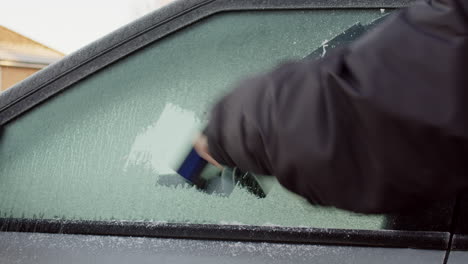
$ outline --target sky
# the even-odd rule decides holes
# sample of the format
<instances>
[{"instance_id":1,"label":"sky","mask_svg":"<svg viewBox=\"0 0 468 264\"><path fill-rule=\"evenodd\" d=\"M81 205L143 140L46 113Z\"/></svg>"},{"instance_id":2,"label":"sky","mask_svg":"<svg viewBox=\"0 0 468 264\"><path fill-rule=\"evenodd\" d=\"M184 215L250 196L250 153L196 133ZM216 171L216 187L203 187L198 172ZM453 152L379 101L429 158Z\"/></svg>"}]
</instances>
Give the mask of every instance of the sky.
<instances>
[{"instance_id":1,"label":"sky","mask_svg":"<svg viewBox=\"0 0 468 264\"><path fill-rule=\"evenodd\" d=\"M166 4L172 0L0 0L0 7L1 11L0 20L0 25L4 26L23 35L61 52L68 54L105 35Z\"/></svg>"}]
</instances>

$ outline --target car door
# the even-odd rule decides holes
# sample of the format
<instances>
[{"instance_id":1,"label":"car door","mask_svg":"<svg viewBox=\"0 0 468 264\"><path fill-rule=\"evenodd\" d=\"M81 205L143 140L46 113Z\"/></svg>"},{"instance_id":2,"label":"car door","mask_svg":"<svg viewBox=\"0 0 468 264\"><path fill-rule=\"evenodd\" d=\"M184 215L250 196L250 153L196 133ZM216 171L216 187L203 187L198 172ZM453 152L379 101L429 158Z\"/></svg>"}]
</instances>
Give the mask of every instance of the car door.
<instances>
[{"instance_id":1,"label":"car door","mask_svg":"<svg viewBox=\"0 0 468 264\"><path fill-rule=\"evenodd\" d=\"M177 2L142 18L81 49L22 82L0 96L0 229L0 261L7 263L87 263L91 262L110 263L145 262L185 263L443 263L449 247L454 201L443 201L433 207L404 215L359 215L331 208L313 206L282 188L273 178L269 177L269 191L265 198L260 198L238 186L227 196L206 193L189 186L166 186L159 183L160 177L173 173L167 161L187 123L203 124L210 105L239 80L269 69L282 61L294 59L318 59L336 46L346 44L367 31L397 9L414 1L267 1L192 0Z\"/></svg>"}]
</instances>

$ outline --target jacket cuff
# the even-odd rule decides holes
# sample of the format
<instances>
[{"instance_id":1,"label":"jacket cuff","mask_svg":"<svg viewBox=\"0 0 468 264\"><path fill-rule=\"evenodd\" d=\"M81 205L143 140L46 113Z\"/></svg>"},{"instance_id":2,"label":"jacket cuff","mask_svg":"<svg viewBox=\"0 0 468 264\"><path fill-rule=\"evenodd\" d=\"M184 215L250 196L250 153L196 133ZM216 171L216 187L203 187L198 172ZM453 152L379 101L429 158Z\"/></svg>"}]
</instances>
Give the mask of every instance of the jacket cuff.
<instances>
[{"instance_id":1,"label":"jacket cuff","mask_svg":"<svg viewBox=\"0 0 468 264\"><path fill-rule=\"evenodd\" d=\"M214 123L210 122L207 127L203 130L203 133L207 138L209 155L210 154L216 161L224 166L231 167L231 168L236 167L235 163L232 160L227 153L222 147L217 136L216 131L216 126Z\"/></svg>"}]
</instances>

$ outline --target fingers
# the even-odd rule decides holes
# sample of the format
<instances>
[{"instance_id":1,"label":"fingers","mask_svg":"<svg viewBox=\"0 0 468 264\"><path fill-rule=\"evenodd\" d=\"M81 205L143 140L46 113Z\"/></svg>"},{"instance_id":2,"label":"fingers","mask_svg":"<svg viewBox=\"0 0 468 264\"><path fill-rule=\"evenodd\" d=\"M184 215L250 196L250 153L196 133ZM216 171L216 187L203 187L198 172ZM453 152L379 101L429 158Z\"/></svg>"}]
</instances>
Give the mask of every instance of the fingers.
<instances>
[{"instance_id":1,"label":"fingers","mask_svg":"<svg viewBox=\"0 0 468 264\"><path fill-rule=\"evenodd\" d=\"M204 159L211 164L221 169L224 167L214 159L209 153L208 143L207 138L205 135L201 134L195 139L194 143L194 147L198 154Z\"/></svg>"}]
</instances>

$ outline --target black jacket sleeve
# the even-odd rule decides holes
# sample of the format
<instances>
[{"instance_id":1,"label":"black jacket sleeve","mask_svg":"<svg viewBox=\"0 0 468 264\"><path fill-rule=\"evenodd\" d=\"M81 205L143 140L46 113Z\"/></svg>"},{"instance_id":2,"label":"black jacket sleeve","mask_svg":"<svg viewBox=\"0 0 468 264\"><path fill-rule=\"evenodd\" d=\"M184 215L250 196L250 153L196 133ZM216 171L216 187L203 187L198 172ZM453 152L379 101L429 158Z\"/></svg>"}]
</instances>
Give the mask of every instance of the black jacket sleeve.
<instances>
[{"instance_id":1,"label":"black jacket sleeve","mask_svg":"<svg viewBox=\"0 0 468 264\"><path fill-rule=\"evenodd\" d=\"M387 213L428 205L435 200L446 198L468 186L468 43L467 0L421 1L412 7L399 11L362 38L350 45L332 52L321 60L305 60L284 64L271 72L243 82L215 106L206 133L211 154L220 163L259 173L275 175L281 184L312 202L364 213Z\"/></svg>"}]
</instances>

